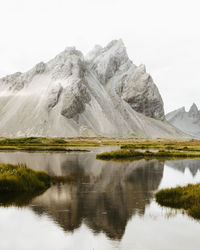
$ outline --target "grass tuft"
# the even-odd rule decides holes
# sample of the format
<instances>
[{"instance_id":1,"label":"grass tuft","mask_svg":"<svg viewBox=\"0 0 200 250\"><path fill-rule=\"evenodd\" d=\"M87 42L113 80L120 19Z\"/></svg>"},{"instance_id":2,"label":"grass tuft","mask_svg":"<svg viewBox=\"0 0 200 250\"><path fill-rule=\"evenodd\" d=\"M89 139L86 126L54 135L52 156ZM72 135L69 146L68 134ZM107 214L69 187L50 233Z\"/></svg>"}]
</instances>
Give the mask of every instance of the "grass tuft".
<instances>
[{"instance_id":1,"label":"grass tuft","mask_svg":"<svg viewBox=\"0 0 200 250\"><path fill-rule=\"evenodd\" d=\"M193 218L200 219L200 184L194 184L196 185L189 184L188 186L182 187L179 186L175 188L171 188L165 189L158 191L155 195L156 200L160 205L173 208L185 209L189 215L193 217Z\"/></svg>"},{"instance_id":2,"label":"grass tuft","mask_svg":"<svg viewBox=\"0 0 200 250\"><path fill-rule=\"evenodd\" d=\"M85 175L81 173L72 173L66 176L51 176L45 172L41 171L36 171L29 168L25 165L19 164L21 165L0 164L0 205L7 206L14 205L18 206L22 206L26 205L35 197L41 194L47 190L51 185L66 183L89 182L89 176Z\"/></svg>"},{"instance_id":3,"label":"grass tuft","mask_svg":"<svg viewBox=\"0 0 200 250\"><path fill-rule=\"evenodd\" d=\"M9 193L11 192L16 193L20 193L24 192L29 193L40 192L46 189L50 186L51 181L51 177L46 173L42 171L36 171L28 168L24 165L23 165L22 165L0 164L0 192L5 192Z\"/></svg>"}]
</instances>

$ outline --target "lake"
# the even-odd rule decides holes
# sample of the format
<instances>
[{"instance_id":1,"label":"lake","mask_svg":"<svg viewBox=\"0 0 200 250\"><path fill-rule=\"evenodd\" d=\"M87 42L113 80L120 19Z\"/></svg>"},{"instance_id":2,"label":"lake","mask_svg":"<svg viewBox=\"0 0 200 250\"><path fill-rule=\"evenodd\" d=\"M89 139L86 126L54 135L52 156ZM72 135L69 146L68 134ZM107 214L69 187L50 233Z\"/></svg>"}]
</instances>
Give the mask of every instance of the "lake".
<instances>
[{"instance_id":1,"label":"lake","mask_svg":"<svg viewBox=\"0 0 200 250\"><path fill-rule=\"evenodd\" d=\"M163 188L200 182L200 159L195 159L159 162L158 160L143 160L124 162L117 162L96 160L96 153L112 150L117 147L99 147L90 148L91 152L85 153L64 153L54 152L48 153L0 152L0 163L22 163L33 169L46 171L52 175L67 175L80 174L87 177L87 181L72 184L56 185L49 188L46 192L32 200L26 207L18 208L14 206L8 207L0 206L0 249L26 249L43 250L47 249L94 250L112 250L116 249L125 250L195 250L200 249L200 223L185 214L180 210L160 207L154 200L154 192Z\"/></svg>"}]
</instances>

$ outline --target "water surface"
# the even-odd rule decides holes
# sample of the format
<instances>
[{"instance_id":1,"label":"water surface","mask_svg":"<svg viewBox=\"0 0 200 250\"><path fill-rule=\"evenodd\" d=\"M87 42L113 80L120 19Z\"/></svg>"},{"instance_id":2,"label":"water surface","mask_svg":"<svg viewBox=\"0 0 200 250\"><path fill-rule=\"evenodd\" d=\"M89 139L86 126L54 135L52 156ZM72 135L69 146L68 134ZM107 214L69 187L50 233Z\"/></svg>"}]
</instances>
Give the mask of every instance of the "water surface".
<instances>
[{"instance_id":1,"label":"water surface","mask_svg":"<svg viewBox=\"0 0 200 250\"><path fill-rule=\"evenodd\" d=\"M120 249L127 250L131 249L146 250L190 249L195 250L200 248L200 240L199 235L200 223L184 214L180 211L161 207L154 201L153 195L156 190L167 187L173 187L177 185L200 182L200 160L187 160L160 162L156 160L142 160L126 162L117 162L96 160L95 153L105 151L112 148L92 148L90 153L37 153L15 152L0 152L0 163L23 163L32 168L46 171L53 175L64 175L78 173L89 177L88 181L84 183L68 184L53 186L40 196L33 199L27 206L22 208L12 207L0 207L0 249L52 249L89 250Z\"/></svg>"}]
</instances>

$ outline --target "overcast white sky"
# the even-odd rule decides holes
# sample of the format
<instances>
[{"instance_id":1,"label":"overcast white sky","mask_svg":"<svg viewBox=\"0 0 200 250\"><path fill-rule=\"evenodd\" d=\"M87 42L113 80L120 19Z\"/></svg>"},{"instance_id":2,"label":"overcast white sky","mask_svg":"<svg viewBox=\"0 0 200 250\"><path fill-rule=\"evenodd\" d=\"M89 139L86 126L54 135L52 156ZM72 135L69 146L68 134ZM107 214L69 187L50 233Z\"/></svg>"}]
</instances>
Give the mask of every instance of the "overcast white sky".
<instances>
[{"instance_id":1,"label":"overcast white sky","mask_svg":"<svg viewBox=\"0 0 200 250\"><path fill-rule=\"evenodd\" d=\"M200 108L200 101L199 97L200 91L200 7L200 0L74 0L0 0L0 76L18 71L26 71L40 61L47 61L63 50L66 46L75 46L85 54L96 44L105 45L112 40L122 38L127 48L130 59L137 65L143 63L146 65L147 71L151 74L161 93L165 104L165 111L167 112L185 105L187 110L194 101Z\"/></svg>"}]
</instances>

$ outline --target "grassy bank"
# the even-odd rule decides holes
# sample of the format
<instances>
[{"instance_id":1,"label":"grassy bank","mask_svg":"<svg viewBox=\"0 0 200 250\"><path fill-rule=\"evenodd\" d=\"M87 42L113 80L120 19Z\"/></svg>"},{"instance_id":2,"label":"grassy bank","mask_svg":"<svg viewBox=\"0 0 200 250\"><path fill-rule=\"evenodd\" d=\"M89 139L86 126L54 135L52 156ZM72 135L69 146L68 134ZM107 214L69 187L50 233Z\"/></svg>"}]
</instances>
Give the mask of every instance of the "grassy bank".
<instances>
[{"instance_id":1,"label":"grassy bank","mask_svg":"<svg viewBox=\"0 0 200 250\"><path fill-rule=\"evenodd\" d=\"M144 158L148 159L155 158L161 159L172 158L200 158L200 153L196 152L192 152L186 151L183 152L179 151L162 151L162 150L157 152L147 151L141 152L143 151L136 151L131 149L128 149L124 150L119 150L108 152L101 153L96 155L97 160L98 159L107 160L120 160L138 158Z\"/></svg>"},{"instance_id":2,"label":"grassy bank","mask_svg":"<svg viewBox=\"0 0 200 250\"><path fill-rule=\"evenodd\" d=\"M160 205L169 207L173 208L177 208L186 210L188 214L194 218L199 219L200 219L200 184L192 185L190 184L184 187L179 187L167 189L160 190L160 191L156 193L155 198L156 196L156 200Z\"/></svg>"},{"instance_id":3,"label":"grassy bank","mask_svg":"<svg viewBox=\"0 0 200 250\"><path fill-rule=\"evenodd\" d=\"M0 164L0 192L15 193L31 193L40 192L47 189L50 186L51 182L51 177L46 173L42 171L37 171L30 169L23 165L22 165Z\"/></svg>"},{"instance_id":4,"label":"grassy bank","mask_svg":"<svg viewBox=\"0 0 200 250\"><path fill-rule=\"evenodd\" d=\"M90 177L81 173L72 173L68 175L64 176L51 176L47 173L43 171L36 171L32 169L28 168L24 165L1 164L0 165L0 193L29 193L40 192L47 189L48 188L52 185L60 183L64 183L69 182L67 183L80 182L88 182Z\"/></svg>"},{"instance_id":5,"label":"grassy bank","mask_svg":"<svg viewBox=\"0 0 200 250\"><path fill-rule=\"evenodd\" d=\"M65 147L84 146L99 146L99 142L95 140L85 140L77 138L54 138L36 137L27 137L23 138L0 138L0 149L3 148L8 147L9 149L13 148L14 149L19 147L24 149L30 147L40 149L44 147L48 148L51 147L57 147L61 148Z\"/></svg>"},{"instance_id":6,"label":"grassy bank","mask_svg":"<svg viewBox=\"0 0 200 250\"><path fill-rule=\"evenodd\" d=\"M170 150L183 151L200 152L200 140L181 140L159 139L161 138L153 139L131 138L115 138L97 137L89 138L85 137L61 138L56 138L34 137L26 137L24 138L0 138L0 150L4 150L27 151L63 151L67 152L78 151L86 151L83 149L73 149L73 147L82 147L115 146L121 146L121 149L129 149L133 150L142 149L153 149L169 151Z\"/></svg>"},{"instance_id":7,"label":"grassy bank","mask_svg":"<svg viewBox=\"0 0 200 250\"><path fill-rule=\"evenodd\" d=\"M15 205L16 206L24 206L28 204L35 197L43 193L52 185L67 183L89 182L89 176L85 175L81 173L72 173L68 175L64 176L51 176L47 173L42 171L36 171L26 167L25 165L0 164L0 205L7 206Z\"/></svg>"},{"instance_id":8,"label":"grassy bank","mask_svg":"<svg viewBox=\"0 0 200 250\"><path fill-rule=\"evenodd\" d=\"M69 142L63 139L59 138L53 138L33 137L28 137L26 138L4 138L0 139L0 150L3 151L52 151L73 152L88 152L88 150L83 149L67 148L73 146L69 144Z\"/></svg>"},{"instance_id":9,"label":"grassy bank","mask_svg":"<svg viewBox=\"0 0 200 250\"><path fill-rule=\"evenodd\" d=\"M44 146L0 146L0 151L26 151L30 152L37 151L45 151L49 152L51 151L56 152L54 151L63 152L90 152L89 150L83 149L74 149L68 148L57 146L52 147Z\"/></svg>"}]
</instances>

